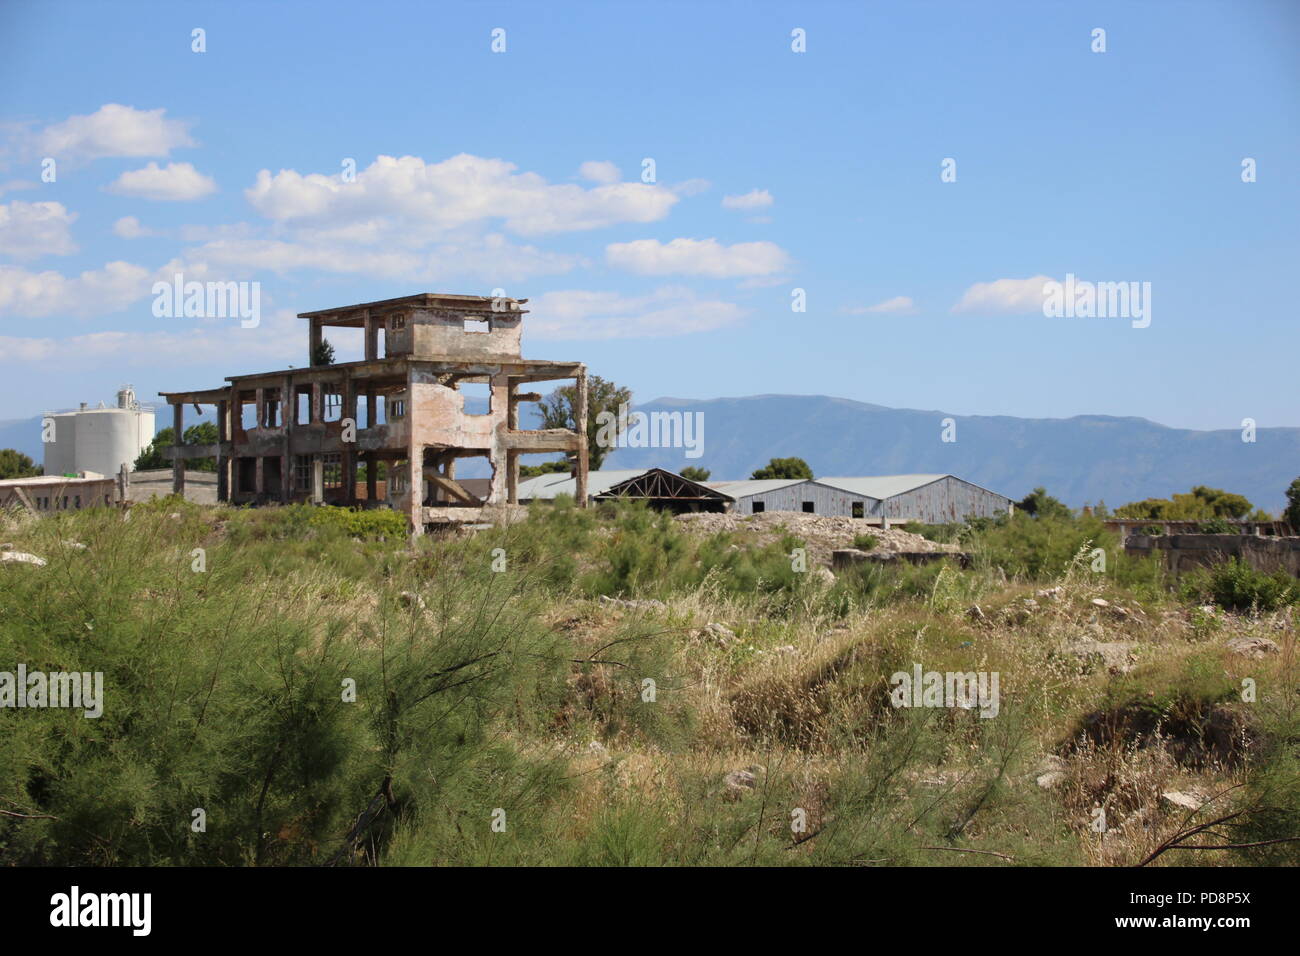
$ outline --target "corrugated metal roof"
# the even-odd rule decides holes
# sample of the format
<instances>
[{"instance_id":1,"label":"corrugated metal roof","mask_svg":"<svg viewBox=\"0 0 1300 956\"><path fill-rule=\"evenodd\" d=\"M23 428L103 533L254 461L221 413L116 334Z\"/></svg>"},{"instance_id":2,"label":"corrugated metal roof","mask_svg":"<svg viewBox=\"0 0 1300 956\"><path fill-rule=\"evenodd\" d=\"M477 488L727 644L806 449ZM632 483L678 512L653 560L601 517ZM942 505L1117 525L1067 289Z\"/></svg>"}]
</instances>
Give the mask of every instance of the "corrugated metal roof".
<instances>
[{"instance_id":1,"label":"corrugated metal roof","mask_svg":"<svg viewBox=\"0 0 1300 956\"><path fill-rule=\"evenodd\" d=\"M853 493L881 499L885 499L911 491L945 478L951 478L969 486L1002 498L1007 497L959 477L949 474L911 474L905 475L871 476L861 477L817 477L815 481L828 486Z\"/></svg>"},{"instance_id":2,"label":"corrugated metal roof","mask_svg":"<svg viewBox=\"0 0 1300 956\"><path fill-rule=\"evenodd\" d=\"M833 477L818 477L810 480L817 484L866 497L884 500L950 477L976 488L981 487L949 474L909 474L903 475ZM517 497L522 501L552 499L561 494L574 495L577 482L567 473L551 473L520 481ZM763 494L802 483L811 479L746 479L727 481L708 481L700 483L735 499ZM588 476L588 491L591 496L600 495L619 483L644 474L651 469L591 471Z\"/></svg>"},{"instance_id":3,"label":"corrugated metal roof","mask_svg":"<svg viewBox=\"0 0 1300 956\"><path fill-rule=\"evenodd\" d=\"M857 494L879 499L884 499L907 492L950 476L945 474L908 474L897 475L850 477L818 477L813 480L824 485Z\"/></svg>"},{"instance_id":4,"label":"corrugated metal roof","mask_svg":"<svg viewBox=\"0 0 1300 956\"><path fill-rule=\"evenodd\" d=\"M720 491L734 498L738 498L758 494L762 494L804 482L809 479L754 479L726 481L703 482L707 487Z\"/></svg>"},{"instance_id":5,"label":"corrugated metal roof","mask_svg":"<svg viewBox=\"0 0 1300 956\"><path fill-rule=\"evenodd\" d=\"M557 472L537 476L520 481L517 491L518 500L549 500L563 494L572 497L576 494L576 480L566 472ZM643 474L649 469L635 469L633 470L600 470L588 472L588 496L599 495L615 485Z\"/></svg>"}]
</instances>

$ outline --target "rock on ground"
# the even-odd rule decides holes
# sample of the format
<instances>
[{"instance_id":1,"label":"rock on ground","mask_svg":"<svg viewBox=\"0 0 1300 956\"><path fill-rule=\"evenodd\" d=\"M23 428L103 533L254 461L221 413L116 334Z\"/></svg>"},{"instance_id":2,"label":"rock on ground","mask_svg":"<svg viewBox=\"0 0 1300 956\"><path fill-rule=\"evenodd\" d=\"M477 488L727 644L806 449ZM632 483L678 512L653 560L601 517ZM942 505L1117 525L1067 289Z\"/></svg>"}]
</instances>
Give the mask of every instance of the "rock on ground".
<instances>
[{"instance_id":1,"label":"rock on ground","mask_svg":"<svg viewBox=\"0 0 1300 956\"><path fill-rule=\"evenodd\" d=\"M1230 651L1241 656L1256 659L1263 658L1271 654L1279 653L1279 646L1273 641L1265 637L1238 636L1228 641L1227 646Z\"/></svg>"},{"instance_id":2,"label":"rock on ground","mask_svg":"<svg viewBox=\"0 0 1300 956\"><path fill-rule=\"evenodd\" d=\"M1099 659L1111 673L1128 673L1134 668L1133 651L1138 645L1134 642L1101 642L1088 638L1080 638L1073 642L1066 644L1063 649L1085 661Z\"/></svg>"},{"instance_id":3,"label":"rock on ground","mask_svg":"<svg viewBox=\"0 0 1300 956\"><path fill-rule=\"evenodd\" d=\"M1188 791L1170 791L1162 793L1162 798L1167 804L1180 809L1197 811L1207 802L1208 797L1197 790Z\"/></svg>"}]
</instances>

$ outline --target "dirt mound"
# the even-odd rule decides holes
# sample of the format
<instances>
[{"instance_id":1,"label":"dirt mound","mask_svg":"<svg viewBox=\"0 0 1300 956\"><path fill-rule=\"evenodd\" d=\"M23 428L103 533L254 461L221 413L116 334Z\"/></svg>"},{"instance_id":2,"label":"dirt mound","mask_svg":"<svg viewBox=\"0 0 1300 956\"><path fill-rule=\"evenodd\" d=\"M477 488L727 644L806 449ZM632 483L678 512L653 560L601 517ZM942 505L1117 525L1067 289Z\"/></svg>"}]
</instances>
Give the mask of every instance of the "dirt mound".
<instances>
[{"instance_id":1,"label":"dirt mound","mask_svg":"<svg viewBox=\"0 0 1300 956\"><path fill-rule=\"evenodd\" d=\"M1093 712L1084 717L1078 732L1067 746L1067 752L1077 750L1085 739L1100 747L1131 747L1139 750L1154 746L1163 746L1178 765L1195 768L1238 766L1254 744L1256 735L1240 712L1213 702L1180 700L1167 708L1158 708L1148 703L1133 702L1113 709Z\"/></svg>"},{"instance_id":2,"label":"dirt mound","mask_svg":"<svg viewBox=\"0 0 1300 956\"><path fill-rule=\"evenodd\" d=\"M898 528L884 529L866 524L863 520L838 516L823 516L793 512L766 512L754 515L715 513L680 514L676 519L686 531L702 535L732 533L742 540L760 546L779 539L787 533L804 541L811 561L829 566L833 550L853 547L856 535L869 534L878 540L872 551L895 552L957 552L958 546L938 543Z\"/></svg>"}]
</instances>

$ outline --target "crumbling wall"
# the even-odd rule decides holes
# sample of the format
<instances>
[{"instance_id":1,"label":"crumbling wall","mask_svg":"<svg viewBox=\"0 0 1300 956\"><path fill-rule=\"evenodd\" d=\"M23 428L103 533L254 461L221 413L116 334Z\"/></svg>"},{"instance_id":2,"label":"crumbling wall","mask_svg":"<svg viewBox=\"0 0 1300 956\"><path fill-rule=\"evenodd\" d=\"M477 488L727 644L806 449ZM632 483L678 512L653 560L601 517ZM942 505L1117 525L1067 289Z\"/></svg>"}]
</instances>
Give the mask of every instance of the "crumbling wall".
<instances>
[{"instance_id":1,"label":"crumbling wall","mask_svg":"<svg viewBox=\"0 0 1300 956\"><path fill-rule=\"evenodd\" d=\"M1270 572L1280 569L1300 578L1300 537L1265 537L1252 535L1222 534L1135 535L1128 536L1125 542L1125 553L1136 555L1162 554L1166 569L1175 574L1195 568L1211 566L1236 557L1257 571Z\"/></svg>"},{"instance_id":2,"label":"crumbling wall","mask_svg":"<svg viewBox=\"0 0 1300 956\"><path fill-rule=\"evenodd\" d=\"M409 349L413 357L449 357L466 360L519 358L521 354L522 313L507 311L492 314L488 319L466 319L462 314L439 310L415 310L408 319Z\"/></svg>"}]
</instances>

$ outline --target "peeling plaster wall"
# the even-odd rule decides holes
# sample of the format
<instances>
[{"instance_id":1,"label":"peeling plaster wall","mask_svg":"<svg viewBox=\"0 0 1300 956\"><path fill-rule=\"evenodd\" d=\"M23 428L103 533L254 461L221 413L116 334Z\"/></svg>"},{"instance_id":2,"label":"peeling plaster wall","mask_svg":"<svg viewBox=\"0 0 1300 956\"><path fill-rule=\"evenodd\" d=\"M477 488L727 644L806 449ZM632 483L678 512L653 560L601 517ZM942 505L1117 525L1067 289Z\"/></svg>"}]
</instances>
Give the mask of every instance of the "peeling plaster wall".
<instances>
[{"instance_id":1,"label":"peeling plaster wall","mask_svg":"<svg viewBox=\"0 0 1300 956\"><path fill-rule=\"evenodd\" d=\"M493 315L489 320L468 322L460 315L451 312L420 310L409 314L407 329L391 334L390 353L399 348L407 350L415 357L453 357L466 360L483 359L519 358L521 354L521 312L505 312ZM466 331L467 325L483 331Z\"/></svg>"},{"instance_id":2,"label":"peeling plaster wall","mask_svg":"<svg viewBox=\"0 0 1300 956\"><path fill-rule=\"evenodd\" d=\"M487 502L494 503L504 502L506 495L506 458L505 435L508 429L508 375L498 368L488 376L492 393L488 414L470 415L465 413L465 394L458 389L439 384L435 371L412 367L410 374L407 397L407 420L413 423L410 441L410 460L412 464L412 489L418 493L418 498L406 497L405 506L415 516L414 508L424 500L423 454L428 447L436 447L483 453L488 457L492 470Z\"/></svg>"}]
</instances>

